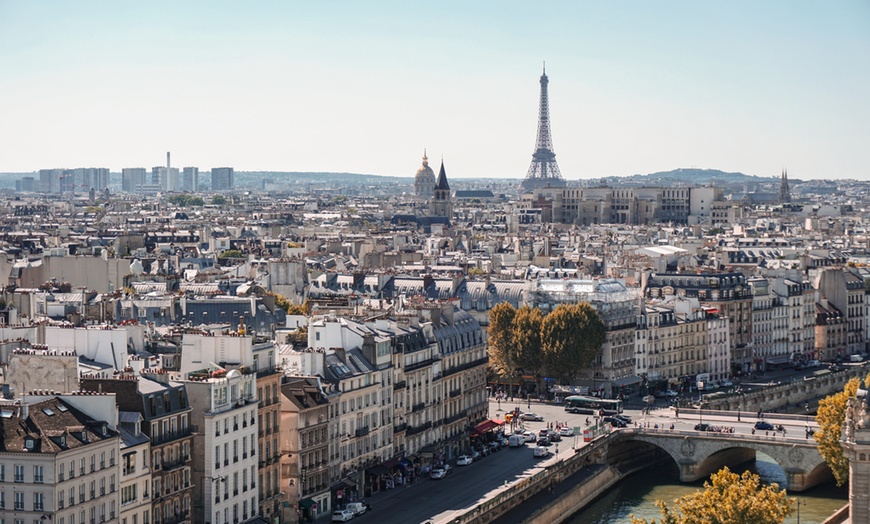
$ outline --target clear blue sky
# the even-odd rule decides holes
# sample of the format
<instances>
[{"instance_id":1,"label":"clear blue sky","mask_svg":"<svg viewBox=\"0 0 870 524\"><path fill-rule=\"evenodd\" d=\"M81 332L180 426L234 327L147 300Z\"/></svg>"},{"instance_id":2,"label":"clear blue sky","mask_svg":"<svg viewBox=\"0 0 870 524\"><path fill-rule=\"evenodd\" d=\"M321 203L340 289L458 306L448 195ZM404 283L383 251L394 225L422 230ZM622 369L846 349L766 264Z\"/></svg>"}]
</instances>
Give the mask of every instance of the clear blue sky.
<instances>
[{"instance_id":1,"label":"clear blue sky","mask_svg":"<svg viewBox=\"0 0 870 524\"><path fill-rule=\"evenodd\" d=\"M161 165L171 150L174 166L232 166L239 170L338 171L412 177L425 147L435 168L442 156L449 177L524 178L534 149L541 63L547 61L554 147L563 176L568 180L651 172L682 167L712 168L776 177L785 166L791 178L870 178L870 4L867 0L803 1L611 1L513 2L509 1L227 2L0 1L0 172L33 171L41 168L97 166L112 168Z\"/></svg>"}]
</instances>

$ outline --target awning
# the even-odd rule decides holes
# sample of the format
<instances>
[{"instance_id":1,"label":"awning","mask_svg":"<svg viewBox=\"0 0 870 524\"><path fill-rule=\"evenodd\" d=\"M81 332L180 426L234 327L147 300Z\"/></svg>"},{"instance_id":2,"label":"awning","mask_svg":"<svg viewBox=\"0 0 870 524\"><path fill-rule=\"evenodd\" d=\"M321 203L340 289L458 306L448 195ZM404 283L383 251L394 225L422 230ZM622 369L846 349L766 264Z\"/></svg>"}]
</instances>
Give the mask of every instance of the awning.
<instances>
[{"instance_id":1,"label":"awning","mask_svg":"<svg viewBox=\"0 0 870 524\"><path fill-rule=\"evenodd\" d=\"M350 479L346 478L342 480L342 484L343 484L347 487L351 488L355 488L357 487L357 483Z\"/></svg>"},{"instance_id":2,"label":"awning","mask_svg":"<svg viewBox=\"0 0 870 524\"><path fill-rule=\"evenodd\" d=\"M770 356L766 357L767 364L784 364L789 362L789 355L777 355L775 356Z\"/></svg>"},{"instance_id":3,"label":"awning","mask_svg":"<svg viewBox=\"0 0 870 524\"><path fill-rule=\"evenodd\" d=\"M310 498L306 498L299 501L300 508L301 507L307 509L311 509L315 502L314 500Z\"/></svg>"},{"instance_id":4,"label":"awning","mask_svg":"<svg viewBox=\"0 0 870 524\"><path fill-rule=\"evenodd\" d=\"M489 431L498 426L496 422L492 420L487 420L477 425L472 432L481 435L488 431Z\"/></svg>"},{"instance_id":5,"label":"awning","mask_svg":"<svg viewBox=\"0 0 870 524\"><path fill-rule=\"evenodd\" d=\"M613 380L613 384L620 387L625 386L631 385L642 382L643 379L639 376L635 375L633 376L625 377Z\"/></svg>"},{"instance_id":6,"label":"awning","mask_svg":"<svg viewBox=\"0 0 870 524\"><path fill-rule=\"evenodd\" d=\"M497 419L492 419L492 422L499 426L503 426L505 423L505 421Z\"/></svg>"},{"instance_id":7,"label":"awning","mask_svg":"<svg viewBox=\"0 0 870 524\"><path fill-rule=\"evenodd\" d=\"M389 469L384 465L378 464L367 469L366 472L375 476L380 476L389 473Z\"/></svg>"}]
</instances>

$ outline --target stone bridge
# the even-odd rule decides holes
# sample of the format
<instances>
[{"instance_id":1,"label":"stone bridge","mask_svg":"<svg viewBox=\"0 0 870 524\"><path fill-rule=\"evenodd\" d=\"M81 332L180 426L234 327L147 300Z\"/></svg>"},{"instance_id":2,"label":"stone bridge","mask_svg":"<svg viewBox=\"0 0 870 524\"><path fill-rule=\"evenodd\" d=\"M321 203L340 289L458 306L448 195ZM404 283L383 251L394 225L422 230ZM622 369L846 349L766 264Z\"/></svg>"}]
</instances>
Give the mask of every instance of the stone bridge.
<instances>
[{"instance_id":1,"label":"stone bridge","mask_svg":"<svg viewBox=\"0 0 870 524\"><path fill-rule=\"evenodd\" d=\"M831 471L819 453L815 441L811 440L724 433L627 428L619 430L609 444L610 448L635 442L644 442L665 451L679 465L681 482L690 482L705 478L725 466L731 467L753 460L758 451L771 457L785 472L789 491L799 492L810 488L831 477Z\"/></svg>"}]
</instances>

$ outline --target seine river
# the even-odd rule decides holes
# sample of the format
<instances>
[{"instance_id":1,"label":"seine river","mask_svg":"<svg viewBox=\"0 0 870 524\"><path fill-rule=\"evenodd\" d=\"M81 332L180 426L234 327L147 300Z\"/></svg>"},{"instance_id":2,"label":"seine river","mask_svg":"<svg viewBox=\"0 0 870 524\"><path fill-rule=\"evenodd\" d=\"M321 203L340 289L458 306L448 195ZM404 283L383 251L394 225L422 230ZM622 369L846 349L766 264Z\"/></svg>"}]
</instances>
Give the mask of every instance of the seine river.
<instances>
[{"instance_id":1,"label":"seine river","mask_svg":"<svg viewBox=\"0 0 870 524\"><path fill-rule=\"evenodd\" d=\"M629 515L647 518L660 518L660 513L654 502L660 499L670 502L674 499L700 489L704 483L684 484L679 481L679 475L675 464L671 464L670 468L664 466L660 469L651 469L632 475L566 522L573 524L626 524L630 522ZM848 501L847 487L837 488L832 480L795 496L800 502L800 524L820 523ZM740 473L747 469L759 475L763 482L771 483L775 482L783 486L786 480L783 470L769 457L759 453L754 464L750 464L736 471ZM791 524L797 523L797 512L793 513L785 522Z\"/></svg>"}]
</instances>

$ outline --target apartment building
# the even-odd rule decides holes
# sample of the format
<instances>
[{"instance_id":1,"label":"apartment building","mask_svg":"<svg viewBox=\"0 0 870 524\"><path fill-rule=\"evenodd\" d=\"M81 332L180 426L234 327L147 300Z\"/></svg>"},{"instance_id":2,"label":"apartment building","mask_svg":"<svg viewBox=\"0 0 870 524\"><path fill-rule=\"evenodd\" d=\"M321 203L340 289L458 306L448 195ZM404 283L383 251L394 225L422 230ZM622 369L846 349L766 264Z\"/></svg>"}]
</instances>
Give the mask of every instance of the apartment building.
<instances>
[{"instance_id":1,"label":"apartment building","mask_svg":"<svg viewBox=\"0 0 870 524\"><path fill-rule=\"evenodd\" d=\"M290 377L281 386L281 471L285 489L284 499L291 511L303 519L312 519L331 513L332 503L330 492L329 454L330 450L329 427L329 401L322 390L318 377ZM340 504L343 497L337 497L335 503Z\"/></svg>"},{"instance_id":2,"label":"apartment building","mask_svg":"<svg viewBox=\"0 0 870 524\"><path fill-rule=\"evenodd\" d=\"M152 488L151 463L151 446L150 439L142 430L144 419L141 413L135 412L120 411L118 431L121 437L120 462L120 524L151 523L152 506L151 499Z\"/></svg>"},{"instance_id":3,"label":"apartment building","mask_svg":"<svg viewBox=\"0 0 870 524\"><path fill-rule=\"evenodd\" d=\"M150 455L148 465L151 472L151 490L142 492L150 494L152 524L179 524L192 522L191 515L193 493L192 484L192 448L193 444L192 413L185 385L170 381L169 373L160 369L143 369L140 376L131 371L109 376L96 375L83 377L80 384L83 390L115 393L120 411L140 414L142 418L141 431L150 441Z\"/></svg>"},{"instance_id":4,"label":"apartment building","mask_svg":"<svg viewBox=\"0 0 870 524\"><path fill-rule=\"evenodd\" d=\"M114 395L64 395L36 394L14 401L3 402L0 408L3 417L2 448L0 455L0 519L9 522L50 522L60 524L95 522L118 522L120 501L119 488L120 471L118 457L120 446Z\"/></svg>"}]
</instances>

